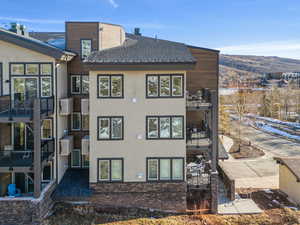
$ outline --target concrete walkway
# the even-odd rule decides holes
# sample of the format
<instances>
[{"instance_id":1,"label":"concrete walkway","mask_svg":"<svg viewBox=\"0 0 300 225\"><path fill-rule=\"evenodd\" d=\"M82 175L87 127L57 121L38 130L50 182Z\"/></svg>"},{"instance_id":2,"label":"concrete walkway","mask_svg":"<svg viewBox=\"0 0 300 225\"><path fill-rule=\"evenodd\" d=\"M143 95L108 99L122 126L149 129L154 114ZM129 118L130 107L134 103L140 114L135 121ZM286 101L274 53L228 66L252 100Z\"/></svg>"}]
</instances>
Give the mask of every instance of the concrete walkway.
<instances>
[{"instance_id":1,"label":"concrete walkway","mask_svg":"<svg viewBox=\"0 0 300 225\"><path fill-rule=\"evenodd\" d=\"M236 199L235 201L220 203L218 206L218 214L224 215L243 214L257 214L262 213L262 211L256 204L252 199Z\"/></svg>"}]
</instances>

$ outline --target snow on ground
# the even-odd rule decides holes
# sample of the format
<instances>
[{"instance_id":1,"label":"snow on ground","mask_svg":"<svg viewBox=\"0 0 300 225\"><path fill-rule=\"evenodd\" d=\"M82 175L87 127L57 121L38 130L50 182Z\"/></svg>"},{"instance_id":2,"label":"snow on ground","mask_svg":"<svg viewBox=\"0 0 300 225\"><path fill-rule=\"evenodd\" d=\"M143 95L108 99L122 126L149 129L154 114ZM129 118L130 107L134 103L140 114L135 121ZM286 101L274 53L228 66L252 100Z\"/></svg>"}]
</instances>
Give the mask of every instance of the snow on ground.
<instances>
[{"instance_id":1,"label":"snow on ground","mask_svg":"<svg viewBox=\"0 0 300 225\"><path fill-rule=\"evenodd\" d=\"M286 132L275 128L265 123L261 122L255 122L255 123L257 127L258 128L267 132L279 135L292 139L300 141L300 136L290 134Z\"/></svg>"},{"instance_id":2,"label":"snow on ground","mask_svg":"<svg viewBox=\"0 0 300 225\"><path fill-rule=\"evenodd\" d=\"M257 116L253 114L247 114L248 117L250 117L266 121L282 125L288 126L294 129L300 129L300 123L292 122L280 121L282 120L274 119L269 117L265 117Z\"/></svg>"}]
</instances>

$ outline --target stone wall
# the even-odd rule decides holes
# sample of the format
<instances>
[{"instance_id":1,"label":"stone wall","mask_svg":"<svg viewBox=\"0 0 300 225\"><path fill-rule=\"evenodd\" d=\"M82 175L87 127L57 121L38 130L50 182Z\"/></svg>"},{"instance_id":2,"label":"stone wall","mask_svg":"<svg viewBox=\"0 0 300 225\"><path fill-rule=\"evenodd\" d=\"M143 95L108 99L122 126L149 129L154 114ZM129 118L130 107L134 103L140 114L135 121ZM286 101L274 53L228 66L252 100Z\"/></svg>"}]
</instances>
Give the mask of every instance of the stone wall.
<instances>
[{"instance_id":1,"label":"stone wall","mask_svg":"<svg viewBox=\"0 0 300 225\"><path fill-rule=\"evenodd\" d=\"M47 214L51 209L54 203L51 198L51 195L55 187L55 183L53 182L48 185L43 191L39 199L22 197L16 198L0 198L0 225L35 225L40 223L41 221Z\"/></svg>"},{"instance_id":2,"label":"stone wall","mask_svg":"<svg viewBox=\"0 0 300 225\"><path fill-rule=\"evenodd\" d=\"M92 203L96 205L107 206L113 206L120 207L118 206L128 207L145 208L157 210L178 212L186 210L186 182L169 183L171 182L155 182L151 183L141 182L129 182L125 183L105 183L89 184L93 192L89 200Z\"/></svg>"}]
</instances>

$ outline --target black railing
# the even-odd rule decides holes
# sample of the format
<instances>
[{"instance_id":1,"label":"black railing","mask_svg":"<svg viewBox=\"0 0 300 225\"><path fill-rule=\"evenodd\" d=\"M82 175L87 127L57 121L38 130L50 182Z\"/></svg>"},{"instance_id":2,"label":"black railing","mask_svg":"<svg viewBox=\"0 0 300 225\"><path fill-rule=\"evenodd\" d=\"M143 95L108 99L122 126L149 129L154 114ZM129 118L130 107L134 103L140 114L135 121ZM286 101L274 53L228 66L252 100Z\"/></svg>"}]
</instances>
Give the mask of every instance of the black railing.
<instances>
[{"instance_id":1,"label":"black railing","mask_svg":"<svg viewBox=\"0 0 300 225\"><path fill-rule=\"evenodd\" d=\"M0 151L0 167L30 167L33 165L34 161L34 151L31 149L18 150L12 149L14 150L4 150ZM51 155L54 155L54 140L49 140L45 141L42 141L41 146L41 161L47 160Z\"/></svg>"},{"instance_id":2,"label":"black railing","mask_svg":"<svg viewBox=\"0 0 300 225\"><path fill-rule=\"evenodd\" d=\"M22 100L16 99L12 100L9 96L0 96L0 117L11 117L9 118L16 117L28 117L32 118L33 114L34 104L34 99ZM49 115L53 113L54 111L54 98L52 97L49 97L45 98L41 98L40 101L41 114L45 114Z\"/></svg>"},{"instance_id":3,"label":"black railing","mask_svg":"<svg viewBox=\"0 0 300 225\"><path fill-rule=\"evenodd\" d=\"M202 89L194 93L187 93L186 98L186 106L189 107L193 107L197 108L201 106L208 106L211 102L211 95L210 90L205 88L206 89Z\"/></svg>"}]
</instances>

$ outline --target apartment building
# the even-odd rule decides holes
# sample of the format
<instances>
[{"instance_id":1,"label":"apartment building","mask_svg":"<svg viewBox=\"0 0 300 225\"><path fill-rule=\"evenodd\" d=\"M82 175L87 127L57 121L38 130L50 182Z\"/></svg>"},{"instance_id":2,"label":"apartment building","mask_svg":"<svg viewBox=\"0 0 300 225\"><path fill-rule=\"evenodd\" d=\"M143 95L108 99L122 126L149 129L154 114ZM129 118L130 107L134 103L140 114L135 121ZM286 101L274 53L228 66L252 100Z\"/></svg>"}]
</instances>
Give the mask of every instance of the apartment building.
<instances>
[{"instance_id":1,"label":"apartment building","mask_svg":"<svg viewBox=\"0 0 300 225\"><path fill-rule=\"evenodd\" d=\"M52 201L50 195L54 191L54 200L86 200L99 205L147 208L162 210L183 211L189 208L203 205L216 213L218 185L217 160L226 157L218 151L219 145L217 133L218 115L218 51L155 38L143 37L137 28L134 34L126 33L123 26L97 22L66 22L65 32L37 32L28 34L22 26L14 25L9 31L0 29L0 77L1 81L0 146L0 201L7 203L7 196L11 188L15 188L15 200L21 198L26 200L41 199L40 208ZM81 190L84 181L87 185Z\"/></svg>"}]
</instances>

